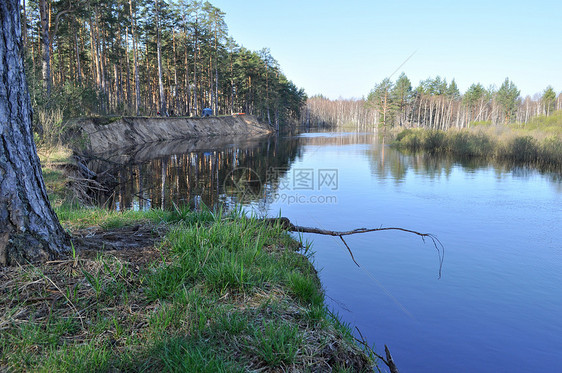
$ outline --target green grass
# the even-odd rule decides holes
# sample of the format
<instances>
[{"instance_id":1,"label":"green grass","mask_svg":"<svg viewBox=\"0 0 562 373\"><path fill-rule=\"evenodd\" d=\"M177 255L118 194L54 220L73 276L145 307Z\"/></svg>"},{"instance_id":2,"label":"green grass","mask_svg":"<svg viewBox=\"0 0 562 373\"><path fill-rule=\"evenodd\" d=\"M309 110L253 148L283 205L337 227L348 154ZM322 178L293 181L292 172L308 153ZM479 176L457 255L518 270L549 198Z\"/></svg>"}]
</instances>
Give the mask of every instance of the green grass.
<instances>
[{"instance_id":1,"label":"green grass","mask_svg":"<svg viewBox=\"0 0 562 373\"><path fill-rule=\"evenodd\" d=\"M146 371L241 372L253 370L270 371L308 371L329 365L336 371L368 371L374 362L355 344L350 332L326 310L319 280L308 258L297 252L299 244L280 228L265 225L262 221L234 214L207 211L193 212L188 210L135 212L113 212L97 209L75 209L61 205L56 210L64 226L70 230L94 226L98 229L109 230L137 224L164 226L167 233L149 260L139 261L138 256L125 250L116 253L76 251L74 257L37 267L31 265L5 269L0 275L0 323L2 330L0 337L0 370L60 372L97 371ZM338 346L333 351L326 346Z\"/></svg>"},{"instance_id":2,"label":"green grass","mask_svg":"<svg viewBox=\"0 0 562 373\"><path fill-rule=\"evenodd\" d=\"M186 209L114 212L98 208L80 207L67 178L67 166L72 160L64 150L42 150L43 173L52 204L64 228L81 235L110 233L114 235L132 234L138 226L163 235L161 242L141 253L134 249L125 249L109 252L103 251L103 241L98 252L81 250L77 240L71 257L40 266L27 265L0 270L0 371L78 372L141 371L243 372L248 371L309 371L329 366L335 371L371 371L375 360L357 346L350 332L326 309L321 285L310 260L310 245L297 242L279 226L268 226L261 221L234 213L207 211L196 212Z\"/></svg>"},{"instance_id":3,"label":"green grass","mask_svg":"<svg viewBox=\"0 0 562 373\"><path fill-rule=\"evenodd\" d=\"M139 366L144 370L151 371L156 363L160 363L159 370L166 372L203 372L207 373L222 372L245 372L243 365L225 356L217 355L215 349L209 349L205 343L200 342L187 338L176 338L162 341L152 352L154 356L158 356L158 361Z\"/></svg>"},{"instance_id":4,"label":"green grass","mask_svg":"<svg viewBox=\"0 0 562 373\"><path fill-rule=\"evenodd\" d=\"M169 232L167 241L170 246L169 262L160 266L154 271L153 281L149 285L148 292L149 296L169 298L174 296L175 292L183 286L203 281L208 289L220 294L230 291L252 291L256 288L272 282L287 282L285 265L293 253L285 250L274 253L268 252L268 248L277 245L292 246L290 239L281 229L273 229L256 220L246 219L242 220L222 219L209 226L180 224Z\"/></svg>"},{"instance_id":5,"label":"green grass","mask_svg":"<svg viewBox=\"0 0 562 373\"><path fill-rule=\"evenodd\" d=\"M510 129L511 128L523 131L546 134L551 136L554 135L562 136L562 111L556 111L548 116L543 115L534 117L526 124L518 123L510 125Z\"/></svg>"},{"instance_id":6,"label":"green grass","mask_svg":"<svg viewBox=\"0 0 562 373\"><path fill-rule=\"evenodd\" d=\"M261 328L256 328L254 332L253 339L248 343L247 348L261 358L269 367L290 366L296 361L297 354L302 347L305 338L299 330L298 325L286 322L279 322L271 321L263 324Z\"/></svg>"},{"instance_id":7,"label":"green grass","mask_svg":"<svg viewBox=\"0 0 562 373\"><path fill-rule=\"evenodd\" d=\"M46 165L59 164L68 164L72 163L72 151L68 147L60 146L39 146L38 149L38 155L42 164Z\"/></svg>"},{"instance_id":8,"label":"green grass","mask_svg":"<svg viewBox=\"0 0 562 373\"><path fill-rule=\"evenodd\" d=\"M146 211L141 211L127 210L118 212L97 207L79 208L74 205L65 203L54 207L55 211L61 223L69 229L79 229L94 226L98 226L104 229L113 229L145 222L153 223L157 224L162 223L166 223L170 224L180 222L184 224L189 224L209 222L215 220L215 214L210 211L206 210L199 212L194 212L184 208L183 209L177 208L174 210L159 210L155 209Z\"/></svg>"}]
</instances>

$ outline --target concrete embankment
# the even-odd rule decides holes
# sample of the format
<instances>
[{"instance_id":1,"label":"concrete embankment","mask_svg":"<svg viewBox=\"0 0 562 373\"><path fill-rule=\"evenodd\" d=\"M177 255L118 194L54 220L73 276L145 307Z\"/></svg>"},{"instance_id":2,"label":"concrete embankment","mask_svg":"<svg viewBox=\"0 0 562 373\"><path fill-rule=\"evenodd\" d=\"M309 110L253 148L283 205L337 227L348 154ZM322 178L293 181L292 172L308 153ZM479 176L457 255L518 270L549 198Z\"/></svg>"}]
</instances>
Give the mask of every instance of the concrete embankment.
<instances>
[{"instance_id":1,"label":"concrete embankment","mask_svg":"<svg viewBox=\"0 0 562 373\"><path fill-rule=\"evenodd\" d=\"M76 121L76 128L80 133L80 138L84 140L81 145L86 152L97 154L142 144L167 140L228 135L237 135L254 136L273 132L272 128L266 124L259 123L255 117L250 115L238 115L234 116L200 118L162 117L124 117L102 118L83 118Z\"/></svg>"}]
</instances>

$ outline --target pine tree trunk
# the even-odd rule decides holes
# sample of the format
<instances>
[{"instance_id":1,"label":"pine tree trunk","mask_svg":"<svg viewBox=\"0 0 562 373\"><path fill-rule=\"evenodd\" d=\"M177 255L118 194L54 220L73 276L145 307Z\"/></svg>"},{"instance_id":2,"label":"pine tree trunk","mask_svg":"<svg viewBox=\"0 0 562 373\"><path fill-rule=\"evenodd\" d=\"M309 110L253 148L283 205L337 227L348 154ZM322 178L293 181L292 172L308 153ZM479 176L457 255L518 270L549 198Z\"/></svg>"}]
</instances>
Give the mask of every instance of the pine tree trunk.
<instances>
[{"instance_id":1,"label":"pine tree trunk","mask_svg":"<svg viewBox=\"0 0 562 373\"><path fill-rule=\"evenodd\" d=\"M128 39L129 32L128 31L128 27L126 27L125 48L125 53L126 75L126 82L127 102L128 110L127 110L130 114L130 111L132 104L131 78L130 74L131 74L130 68L129 49L128 44L129 46Z\"/></svg>"},{"instance_id":2,"label":"pine tree trunk","mask_svg":"<svg viewBox=\"0 0 562 373\"><path fill-rule=\"evenodd\" d=\"M21 23L22 23L23 46L24 51L27 47L27 20L26 5L26 1L24 0L22 2L23 19Z\"/></svg>"},{"instance_id":3,"label":"pine tree trunk","mask_svg":"<svg viewBox=\"0 0 562 373\"><path fill-rule=\"evenodd\" d=\"M230 108L230 113L231 115L234 114L234 109L235 93L234 88L233 69L233 65L232 56L231 54L230 61L230 77L231 75L230 81L231 85L230 90L231 97Z\"/></svg>"},{"instance_id":4,"label":"pine tree trunk","mask_svg":"<svg viewBox=\"0 0 562 373\"><path fill-rule=\"evenodd\" d=\"M155 0L156 18L157 47L157 53L158 75L159 94L160 102L160 112L162 116L167 116L167 111L165 94L163 84L162 58L161 57L161 41L159 19L159 9L158 0Z\"/></svg>"},{"instance_id":5,"label":"pine tree trunk","mask_svg":"<svg viewBox=\"0 0 562 373\"><path fill-rule=\"evenodd\" d=\"M0 265L44 261L58 257L69 252L69 238L62 228L49 204L31 129L32 117L31 105L26 83L21 52L21 34L19 0L1 0L0 5L0 77Z\"/></svg>"},{"instance_id":6,"label":"pine tree trunk","mask_svg":"<svg viewBox=\"0 0 562 373\"><path fill-rule=\"evenodd\" d=\"M173 108L177 114L179 110L180 104L179 106L178 89L178 78L177 59L176 48L175 29L172 30L173 34L173 55L174 61L173 59L174 77L174 90L172 95L173 99Z\"/></svg>"},{"instance_id":7,"label":"pine tree trunk","mask_svg":"<svg viewBox=\"0 0 562 373\"><path fill-rule=\"evenodd\" d=\"M198 79L197 74L198 52L198 29L197 24L198 20L197 17L195 22L194 37L194 89L193 93L194 99L194 106L195 116L199 115L198 94Z\"/></svg>"},{"instance_id":8,"label":"pine tree trunk","mask_svg":"<svg viewBox=\"0 0 562 373\"><path fill-rule=\"evenodd\" d=\"M97 30L99 46L100 73L101 79L101 87L102 95L103 99L101 100L103 107L103 113L106 114L108 113L109 105L109 92L108 83L106 80L107 75L106 62L105 43L107 39L104 31L100 29L100 24L99 19L96 23L98 30Z\"/></svg>"},{"instance_id":9,"label":"pine tree trunk","mask_svg":"<svg viewBox=\"0 0 562 373\"><path fill-rule=\"evenodd\" d=\"M76 76L78 83L79 86L82 86L82 71L81 67L80 50L78 38L78 34L77 30L74 30L74 44L75 48L76 68ZM73 25L76 26L75 22Z\"/></svg>"},{"instance_id":10,"label":"pine tree trunk","mask_svg":"<svg viewBox=\"0 0 562 373\"><path fill-rule=\"evenodd\" d=\"M116 105L115 112L119 107L121 103L121 87L119 75L120 75L118 69L117 64L114 64L114 86L115 92L114 97L115 95L114 105Z\"/></svg>"},{"instance_id":11,"label":"pine tree trunk","mask_svg":"<svg viewBox=\"0 0 562 373\"><path fill-rule=\"evenodd\" d=\"M91 54L93 62L92 71L92 75L94 76L93 80L95 80L97 88L100 89L101 86L99 72L99 68L97 54L96 41L94 33L94 25L92 17L90 15L90 28L89 26L90 34L90 44Z\"/></svg>"},{"instance_id":12,"label":"pine tree trunk","mask_svg":"<svg viewBox=\"0 0 562 373\"><path fill-rule=\"evenodd\" d=\"M215 46L214 44L215 50L215 80L214 95L215 99L214 103L214 107L213 107L215 115L219 115L218 92L218 44L217 31L216 22L215 24Z\"/></svg>"},{"instance_id":13,"label":"pine tree trunk","mask_svg":"<svg viewBox=\"0 0 562 373\"><path fill-rule=\"evenodd\" d=\"M130 13L131 19L131 31L133 51L134 70L135 88L135 105L136 115L139 116L140 114L140 108L141 104L140 95L140 83L138 67L136 42L135 27L134 15L132 6L132 2L133 1L129 0Z\"/></svg>"},{"instance_id":14,"label":"pine tree trunk","mask_svg":"<svg viewBox=\"0 0 562 373\"><path fill-rule=\"evenodd\" d=\"M42 65L42 69L43 87L45 91L48 98L50 96L51 88L51 77L50 54L50 35L48 17L47 0L39 0L39 6L41 22L41 37Z\"/></svg>"},{"instance_id":15,"label":"pine tree trunk","mask_svg":"<svg viewBox=\"0 0 562 373\"><path fill-rule=\"evenodd\" d=\"M191 89L189 79L189 74L188 53L187 42L186 40L184 59L185 57L185 82L184 80L185 87L185 91L186 95L185 100L185 112L187 116L192 116L190 104L191 102ZM188 34L186 29L186 39Z\"/></svg>"},{"instance_id":16,"label":"pine tree trunk","mask_svg":"<svg viewBox=\"0 0 562 373\"><path fill-rule=\"evenodd\" d=\"M214 110L214 97L213 80L213 76L212 72L213 70L212 61L212 57L213 56L209 55L209 63L207 71L208 83L208 87L209 87L207 91L208 97L207 104L205 107L211 108L213 110L213 114L215 113Z\"/></svg>"}]
</instances>

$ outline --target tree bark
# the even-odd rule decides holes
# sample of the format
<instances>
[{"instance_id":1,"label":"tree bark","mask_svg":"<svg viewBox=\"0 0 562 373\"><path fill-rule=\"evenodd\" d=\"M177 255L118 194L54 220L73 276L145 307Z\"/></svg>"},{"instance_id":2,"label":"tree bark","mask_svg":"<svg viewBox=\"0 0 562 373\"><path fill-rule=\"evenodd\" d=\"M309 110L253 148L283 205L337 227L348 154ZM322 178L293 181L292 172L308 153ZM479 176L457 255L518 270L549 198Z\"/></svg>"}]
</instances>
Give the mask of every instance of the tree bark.
<instances>
[{"instance_id":1,"label":"tree bark","mask_svg":"<svg viewBox=\"0 0 562 373\"><path fill-rule=\"evenodd\" d=\"M92 69L91 67L93 78L91 79L95 80L98 89L100 89L101 85L99 78L99 69L97 55L96 41L94 33L94 23L91 14L89 19L90 23L89 27L90 35L90 44L92 63Z\"/></svg>"},{"instance_id":2,"label":"tree bark","mask_svg":"<svg viewBox=\"0 0 562 373\"><path fill-rule=\"evenodd\" d=\"M141 99L140 98L140 83L138 67L137 54L136 38L135 29L135 21L132 4L132 0L129 0L129 4L131 20L131 30L133 53L134 69L135 91L135 107L136 115L139 116L140 114Z\"/></svg>"},{"instance_id":3,"label":"tree bark","mask_svg":"<svg viewBox=\"0 0 562 373\"><path fill-rule=\"evenodd\" d=\"M185 91L186 94L185 99L185 112L187 116L192 116L191 107L191 89L189 79L189 72L188 49L188 35L187 26L185 26L185 55L184 53L185 63Z\"/></svg>"},{"instance_id":4,"label":"tree bark","mask_svg":"<svg viewBox=\"0 0 562 373\"><path fill-rule=\"evenodd\" d=\"M42 69L43 87L48 97L50 96L51 88L51 77L50 54L50 34L48 17L47 0L39 0L39 6L41 22L41 34L42 64Z\"/></svg>"},{"instance_id":5,"label":"tree bark","mask_svg":"<svg viewBox=\"0 0 562 373\"><path fill-rule=\"evenodd\" d=\"M172 96L173 104L173 109L174 110L170 109L170 115L175 111L176 116L180 107L179 103L178 92L178 73L177 64L176 43L175 28L172 29L173 51L173 57L174 79L174 85L173 92L171 92Z\"/></svg>"},{"instance_id":6,"label":"tree bark","mask_svg":"<svg viewBox=\"0 0 562 373\"><path fill-rule=\"evenodd\" d=\"M158 0L155 0L156 23L157 45L157 53L158 75L158 81L159 91L160 105L159 109L162 116L167 116L167 110L166 101L163 83L163 74L161 52L161 40L159 20L159 5Z\"/></svg>"},{"instance_id":7,"label":"tree bark","mask_svg":"<svg viewBox=\"0 0 562 373\"><path fill-rule=\"evenodd\" d=\"M69 252L69 238L61 226L49 203L31 130L32 112L23 65L21 43L20 10L18 0L3 0L0 4L0 188L0 265L45 261L62 255Z\"/></svg>"},{"instance_id":8,"label":"tree bark","mask_svg":"<svg viewBox=\"0 0 562 373\"><path fill-rule=\"evenodd\" d=\"M198 94L198 79L197 75L198 53L198 15L196 15L194 30L194 79L193 77L194 87L193 94L194 100L193 104L194 110L194 114L195 116L199 115Z\"/></svg>"},{"instance_id":9,"label":"tree bark","mask_svg":"<svg viewBox=\"0 0 562 373\"><path fill-rule=\"evenodd\" d=\"M24 50L27 48L27 20L26 5L26 1L24 0L22 2L23 19L22 22L23 46Z\"/></svg>"},{"instance_id":10,"label":"tree bark","mask_svg":"<svg viewBox=\"0 0 562 373\"><path fill-rule=\"evenodd\" d=\"M126 82L127 102L128 110L129 112L132 105L131 101L132 97L131 84L130 85L131 80L130 73L131 75L130 68L129 50L128 44L129 46L128 40L129 36L128 27L126 27L125 38L125 54L126 76Z\"/></svg>"},{"instance_id":11,"label":"tree bark","mask_svg":"<svg viewBox=\"0 0 562 373\"><path fill-rule=\"evenodd\" d=\"M74 44L75 48L76 68L76 76L78 83L79 86L82 86L82 71L81 67L80 50L78 38L78 32L75 28L74 33ZM75 26L76 24L76 20L73 24Z\"/></svg>"}]
</instances>

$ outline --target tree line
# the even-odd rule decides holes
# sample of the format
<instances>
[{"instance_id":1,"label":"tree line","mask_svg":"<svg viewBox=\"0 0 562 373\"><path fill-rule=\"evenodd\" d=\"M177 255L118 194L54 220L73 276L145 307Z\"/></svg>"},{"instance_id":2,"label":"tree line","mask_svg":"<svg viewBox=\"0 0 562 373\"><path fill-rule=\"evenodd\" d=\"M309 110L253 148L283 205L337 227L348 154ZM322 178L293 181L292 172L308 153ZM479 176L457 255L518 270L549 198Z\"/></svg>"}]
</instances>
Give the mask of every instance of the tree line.
<instances>
[{"instance_id":1,"label":"tree line","mask_svg":"<svg viewBox=\"0 0 562 373\"><path fill-rule=\"evenodd\" d=\"M450 83L438 76L421 81L415 89L406 74L402 73L395 81L387 78L375 85L366 98L347 100L329 100L322 96L314 96L308 99L306 108L302 120L306 125L353 126L364 129L375 126L384 127L402 126L407 127L421 127L434 129L465 128L476 122L488 122L493 124L526 123L534 116L543 115L550 116L555 110L562 110L562 94L557 94L551 86L546 87L542 93L522 98L516 85L507 77L498 89L494 85L486 88L480 83L472 84L465 93L461 94L454 79Z\"/></svg>"},{"instance_id":2,"label":"tree line","mask_svg":"<svg viewBox=\"0 0 562 373\"><path fill-rule=\"evenodd\" d=\"M268 49L251 51L238 44L229 36L224 12L207 1L171 0L21 0L22 34L28 80L33 105L40 113L58 111L63 118L85 115L201 115L202 108L211 108L215 115L242 112L256 115L261 119L277 126L298 119L306 97L304 91L298 88L286 77Z\"/></svg>"}]
</instances>

